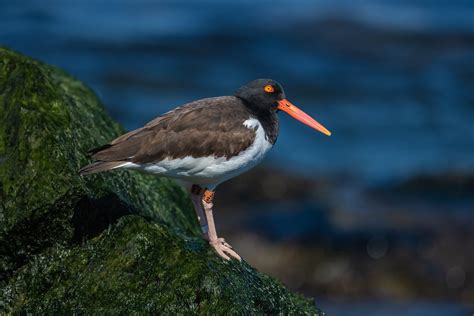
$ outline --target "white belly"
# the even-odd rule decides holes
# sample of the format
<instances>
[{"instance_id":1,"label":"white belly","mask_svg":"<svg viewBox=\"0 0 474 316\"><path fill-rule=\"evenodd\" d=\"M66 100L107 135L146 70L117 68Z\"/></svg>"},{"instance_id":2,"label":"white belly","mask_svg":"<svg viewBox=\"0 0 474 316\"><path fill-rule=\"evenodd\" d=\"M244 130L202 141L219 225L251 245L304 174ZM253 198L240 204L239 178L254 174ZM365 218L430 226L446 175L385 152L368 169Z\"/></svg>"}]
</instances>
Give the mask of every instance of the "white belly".
<instances>
[{"instance_id":1,"label":"white belly","mask_svg":"<svg viewBox=\"0 0 474 316\"><path fill-rule=\"evenodd\" d=\"M162 176L179 179L195 184L206 186L210 189L212 189L219 184L252 168L260 162L272 147L272 144L266 140L264 129L258 120L254 118L250 118L243 123L247 128L255 130L256 135L253 144L236 156L230 158L210 156L195 158L190 156L178 159L171 159L167 158L157 163L151 163L140 165L133 163L127 163L119 167L131 169Z\"/></svg>"}]
</instances>

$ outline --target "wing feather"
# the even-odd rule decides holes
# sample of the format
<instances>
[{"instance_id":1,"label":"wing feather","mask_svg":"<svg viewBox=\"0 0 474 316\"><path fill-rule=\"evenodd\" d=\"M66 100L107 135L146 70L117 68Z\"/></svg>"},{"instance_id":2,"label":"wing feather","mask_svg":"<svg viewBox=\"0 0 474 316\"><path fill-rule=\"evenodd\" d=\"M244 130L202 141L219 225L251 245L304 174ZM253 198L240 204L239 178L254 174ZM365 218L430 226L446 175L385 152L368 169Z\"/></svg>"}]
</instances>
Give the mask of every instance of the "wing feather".
<instances>
[{"instance_id":1,"label":"wing feather","mask_svg":"<svg viewBox=\"0 0 474 316\"><path fill-rule=\"evenodd\" d=\"M250 117L241 100L235 97L216 97L192 102L167 113L149 122L143 127L125 134L117 138L110 143L92 151L93 157L97 160L106 162L117 161L126 161L138 163L152 163L168 158L182 158L188 156L198 157L214 155L218 157L224 156L228 159L251 145L255 137L255 132L245 127L242 123Z\"/></svg>"}]
</instances>

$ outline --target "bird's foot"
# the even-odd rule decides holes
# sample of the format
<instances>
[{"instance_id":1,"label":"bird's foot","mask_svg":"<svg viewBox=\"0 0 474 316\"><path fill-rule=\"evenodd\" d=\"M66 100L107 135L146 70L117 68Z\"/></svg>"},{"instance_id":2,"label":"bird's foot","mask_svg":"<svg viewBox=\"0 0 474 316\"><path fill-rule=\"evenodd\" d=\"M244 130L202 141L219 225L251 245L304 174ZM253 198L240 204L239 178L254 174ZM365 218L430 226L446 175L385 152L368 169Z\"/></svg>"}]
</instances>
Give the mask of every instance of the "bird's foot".
<instances>
[{"instance_id":1,"label":"bird's foot","mask_svg":"<svg viewBox=\"0 0 474 316\"><path fill-rule=\"evenodd\" d=\"M224 239L225 238L218 238L209 242L210 244L220 256L226 260L230 260L231 258L232 257L240 261L241 261L241 257L233 250L232 251L232 246L227 243Z\"/></svg>"}]
</instances>

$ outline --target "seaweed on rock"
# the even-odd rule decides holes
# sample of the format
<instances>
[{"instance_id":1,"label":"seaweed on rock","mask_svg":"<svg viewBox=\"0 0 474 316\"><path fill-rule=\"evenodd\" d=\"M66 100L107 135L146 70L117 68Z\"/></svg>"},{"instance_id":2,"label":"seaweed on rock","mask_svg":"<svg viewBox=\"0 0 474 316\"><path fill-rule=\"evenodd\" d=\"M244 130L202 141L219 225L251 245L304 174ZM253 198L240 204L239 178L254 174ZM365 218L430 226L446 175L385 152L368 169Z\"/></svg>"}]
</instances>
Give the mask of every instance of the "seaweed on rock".
<instances>
[{"instance_id":1,"label":"seaweed on rock","mask_svg":"<svg viewBox=\"0 0 474 316\"><path fill-rule=\"evenodd\" d=\"M244 262L226 262L216 255L199 236L199 231L192 207L185 191L169 180L125 171L100 174L89 177L78 177L77 170L88 161L85 151L111 140L124 130L108 116L95 95L81 83L59 69L46 65L4 48L0 48L0 311L11 313L38 313L113 314L134 313L271 314L320 314L312 301L292 293L275 280L258 272Z\"/></svg>"}]
</instances>

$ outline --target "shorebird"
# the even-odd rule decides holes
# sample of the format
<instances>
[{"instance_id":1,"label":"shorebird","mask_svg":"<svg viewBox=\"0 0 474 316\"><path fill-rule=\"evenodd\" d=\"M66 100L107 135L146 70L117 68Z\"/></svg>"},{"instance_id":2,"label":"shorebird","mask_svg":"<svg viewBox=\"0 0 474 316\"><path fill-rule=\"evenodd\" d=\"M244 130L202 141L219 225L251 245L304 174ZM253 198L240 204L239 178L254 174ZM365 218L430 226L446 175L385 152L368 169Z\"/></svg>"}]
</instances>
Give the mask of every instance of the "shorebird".
<instances>
[{"instance_id":1,"label":"shorebird","mask_svg":"<svg viewBox=\"0 0 474 316\"><path fill-rule=\"evenodd\" d=\"M144 126L123 135L113 140L108 144L94 149L89 152L96 161L81 169L79 174L84 175L118 169L135 170L151 174L180 180L188 185L198 220L200 224L203 236L221 257L228 260L232 257L241 261L241 258L224 239L218 237L213 219L213 200L216 187L223 182L253 168L260 162L276 142L279 131L278 111L283 111L303 123L329 136L332 134L323 126L287 100L282 86L276 81L269 79L257 79L238 89L233 96L223 96L204 99L185 104L154 119Z\"/></svg>"}]
</instances>

